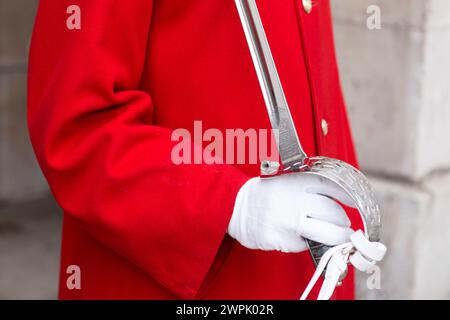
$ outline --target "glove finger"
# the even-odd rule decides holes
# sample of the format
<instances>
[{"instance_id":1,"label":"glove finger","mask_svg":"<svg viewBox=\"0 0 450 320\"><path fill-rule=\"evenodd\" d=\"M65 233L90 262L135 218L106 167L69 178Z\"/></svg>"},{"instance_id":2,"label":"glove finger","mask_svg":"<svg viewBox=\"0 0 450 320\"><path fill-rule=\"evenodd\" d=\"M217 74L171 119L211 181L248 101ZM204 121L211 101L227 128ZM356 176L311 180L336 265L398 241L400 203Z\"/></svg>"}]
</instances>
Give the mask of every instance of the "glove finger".
<instances>
[{"instance_id":1,"label":"glove finger","mask_svg":"<svg viewBox=\"0 0 450 320\"><path fill-rule=\"evenodd\" d=\"M315 219L320 220L334 224L343 227L351 227L351 222L346 213L343 207L335 201L325 196L319 195L311 195L312 203L314 204L313 208L308 209L307 216Z\"/></svg>"},{"instance_id":2,"label":"glove finger","mask_svg":"<svg viewBox=\"0 0 450 320\"><path fill-rule=\"evenodd\" d=\"M293 232L286 232L285 234L281 236L279 245L277 246L278 251L280 251L286 253L297 253L302 252L308 249L307 245L304 239L303 238L299 238L297 234Z\"/></svg>"},{"instance_id":3,"label":"glove finger","mask_svg":"<svg viewBox=\"0 0 450 320\"><path fill-rule=\"evenodd\" d=\"M304 218L299 229L299 234L303 237L326 245L333 246L345 243L350 241L350 235L354 233L353 229L338 226L334 224L326 222L312 218Z\"/></svg>"},{"instance_id":4,"label":"glove finger","mask_svg":"<svg viewBox=\"0 0 450 320\"><path fill-rule=\"evenodd\" d=\"M342 188L332 181L319 176L312 176L314 177L309 185L305 189L308 193L324 195L337 200L347 206L355 208L357 206L354 200L345 192L344 192Z\"/></svg>"},{"instance_id":5,"label":"glove finger","mask_svg":"<svg viewBox=\"0 0 450 320\"><path fill-rule=\"evenodd\" d=\"M286 253L298 253L307 250L307 244L303 238L299 238L297 233L293 231L289 231L281 232L276 228L267 227L260 229L257 237L252 241L247 241L246 247L252 249L258 249L268 251L274 250L279 251Z\"/></svg>"}]
</instances>

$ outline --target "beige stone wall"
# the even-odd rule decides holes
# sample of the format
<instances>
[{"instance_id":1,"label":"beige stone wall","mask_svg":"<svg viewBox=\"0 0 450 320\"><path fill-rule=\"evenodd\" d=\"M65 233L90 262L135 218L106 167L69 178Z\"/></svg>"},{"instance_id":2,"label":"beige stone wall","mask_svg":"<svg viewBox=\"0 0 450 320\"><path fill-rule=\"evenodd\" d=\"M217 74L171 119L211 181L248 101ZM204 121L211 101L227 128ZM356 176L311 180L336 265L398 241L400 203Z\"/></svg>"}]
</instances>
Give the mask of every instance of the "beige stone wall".
<instances>
[{"instance_id":1,"label":"beige stone wall","mask_svg":"<svg viewBox=\"0 0 450 320\"><path fill-rule=\"evenodd\" d=\"M384 239L390 250L382 267L382 290L368 290L365 284L366 275L358 275L358 298L450 298L450 255L443 244L450 244L450 131L450 0L332 0L335 17L336 42L343 84L356 143L362 166L372 177L384 214ZM0 0L0 203L27 200L47 193L47 186L37 166L29 143L26 125L26 76L28 47L37 0ZM366 26L367 7L374 4L381 8L382 29L370 31Z\"/></svg>"},{"instance_id":2,"label":"beige stone wall","mask_svg":"<svg viewBox=\"0 0 450 320\"><path fill-rule=\"evenodd\" d=\"M0 203L25 200L42 196L48 190L36 163L28 138L26 118L26 78L28 47L37 4L37 0L0 0Z\"/></svg>"},{"instance_id":3,"label":"beige stone wall","mask_svg":"<svg viewBox=\"0 0 450 320\"><path fill-rule=\"evenodd\" d=\"M362 167L372 176L384 214L384 239L390 250L382 267L382 290L367 290L365 283L366 276L359 275L358 294L360 298L450 298L450 257L445 246L450 244L450 101L450 0L332 0L335 23L336 42L342 80L355 140ZM369 16L366 11L369 5L377 5L381 10L381 29L369 30L366 23Z\"/></svg>"}]
</instances>

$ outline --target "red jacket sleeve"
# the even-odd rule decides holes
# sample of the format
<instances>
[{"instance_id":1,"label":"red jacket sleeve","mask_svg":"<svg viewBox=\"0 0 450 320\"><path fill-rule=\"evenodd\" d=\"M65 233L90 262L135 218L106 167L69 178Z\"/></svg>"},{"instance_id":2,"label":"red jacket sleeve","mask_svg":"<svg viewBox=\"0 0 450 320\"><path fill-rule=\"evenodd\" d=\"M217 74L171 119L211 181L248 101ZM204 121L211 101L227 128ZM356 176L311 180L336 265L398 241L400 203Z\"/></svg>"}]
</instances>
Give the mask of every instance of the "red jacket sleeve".
<instances>
[{"instance_id":1,"label":"red jacket sleeve","mask_svg":"<svg viewBox=\"0 0 450 320\"><path fill-rule=\"evenodd\" d=\"M39 162L55 197L66 213L78 220L85 229L97 239L134 263L173 292L184 298L194 297L206 275L222 242L232 211L236 194L248 177L232 166L220 165L175 165L171 160L170 155L175 142L171 142L171 130L152 125L153 104L149 94L138 89L144 64L152 11L152 0L75 0L81 11L81 30L70 30L66 27L67 9L74 1L56 0L41 0L36 21L30 55L29 76L29 126L32 142Z\"/></svg>"}]
</instances>

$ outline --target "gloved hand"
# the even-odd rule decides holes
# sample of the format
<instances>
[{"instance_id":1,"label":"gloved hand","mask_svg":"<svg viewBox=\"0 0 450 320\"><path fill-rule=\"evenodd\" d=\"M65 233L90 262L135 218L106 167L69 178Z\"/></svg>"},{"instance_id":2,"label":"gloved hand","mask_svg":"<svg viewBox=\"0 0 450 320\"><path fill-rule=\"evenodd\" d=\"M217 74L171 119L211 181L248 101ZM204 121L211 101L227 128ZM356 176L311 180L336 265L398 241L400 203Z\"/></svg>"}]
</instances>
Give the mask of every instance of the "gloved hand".
<instances>
[{"instance_id":1,"label":"gloved hand","mask_svg":"<svg viewBox=\"0 0 450 320\"><path fill-rule=\"evenodd\" d=\"M285 252L300 252L307 249L305 238L321 243L332 246L348 242L350 235L354 232L350 227L350 222L344 210L333 198L348 206L355 207L354 201L328 180L314 175L292 173L270 178L254 178L248 181L240 190L236 198L234 210L228 229L228 234L244 246L251 249L257 249L269 251L274 250Z\"/></svg>"}]
</instances>

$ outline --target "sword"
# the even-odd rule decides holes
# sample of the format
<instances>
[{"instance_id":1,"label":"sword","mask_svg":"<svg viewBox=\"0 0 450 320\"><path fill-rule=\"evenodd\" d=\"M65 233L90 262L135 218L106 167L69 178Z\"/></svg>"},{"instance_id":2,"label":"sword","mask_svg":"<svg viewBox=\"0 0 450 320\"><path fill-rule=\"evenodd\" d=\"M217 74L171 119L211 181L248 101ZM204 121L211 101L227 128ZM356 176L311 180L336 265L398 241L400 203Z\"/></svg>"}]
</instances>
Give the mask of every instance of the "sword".
<instances>
[{"instance_id":1,"label":"sword","mask_svg":"<svg viewBox=\"0 0 450 320\"><path fill-rule=\"evenodd\" d=\"M379 241L381 230L381 215L371 186L367 178L358 170L349 164L336 159L325 157L308 157L301 145L290 111L259 13L255 0L235 0L238 11L257 75L272 128L280 134L276 141L281 161L281 164L265 161L261 165L261 177L273 176L280 172L285 173L295 172L301 175L315 175L321 177L327 183L335 184L354 201L364 225L364 234L371 241ZM314 264L317 266L322 256L331 247L306 239Z\"/></svg>"}]
</instances>

